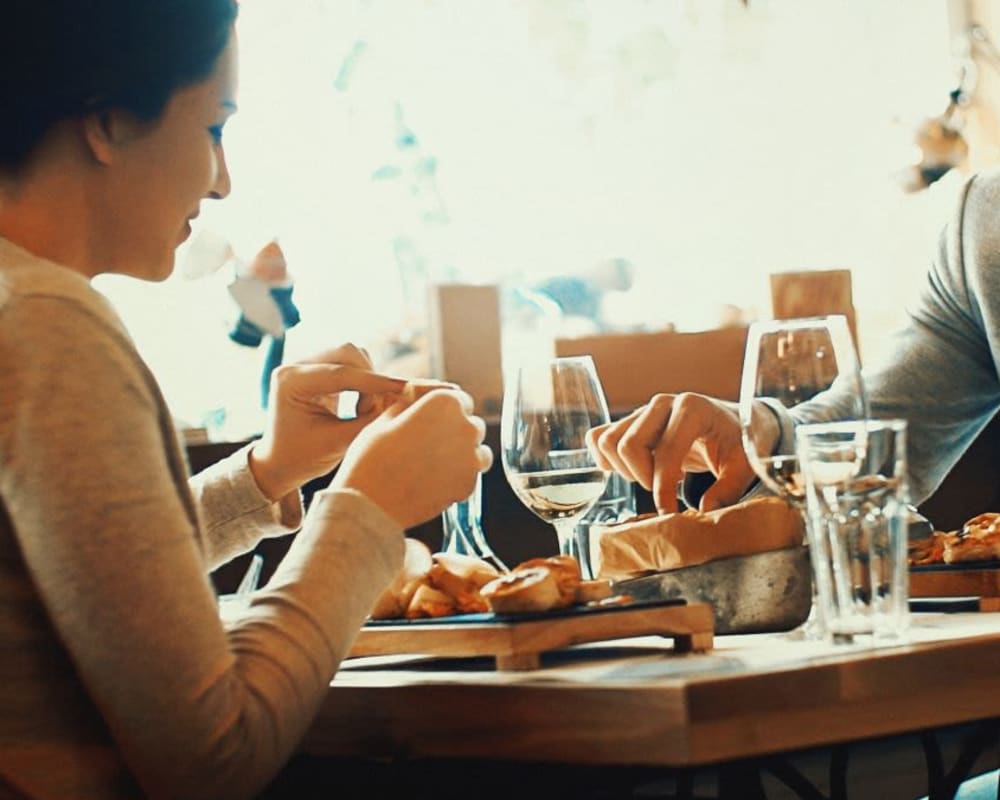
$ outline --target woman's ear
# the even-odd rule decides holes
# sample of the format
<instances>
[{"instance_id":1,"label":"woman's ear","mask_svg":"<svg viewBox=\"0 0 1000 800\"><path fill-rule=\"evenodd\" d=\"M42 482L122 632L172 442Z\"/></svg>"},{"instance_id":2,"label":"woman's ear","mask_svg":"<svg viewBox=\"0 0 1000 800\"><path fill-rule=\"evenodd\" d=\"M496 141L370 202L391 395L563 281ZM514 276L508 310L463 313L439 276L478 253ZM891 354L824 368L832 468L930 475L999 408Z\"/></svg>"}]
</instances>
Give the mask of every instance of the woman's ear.
<instances>
[{"instance_id":1,"label":"woman's ear","mask_svg":"<svg viewBox=\"0 0 1000 800\"><path fill-rule=\"evenodd\" d=\"M137 124L136 120L124 112L113 110L106 110L85 115L81 121L83 137L88 150L93 158L102 165L109 165L114 161L121 146L134 137Z\"/></svg>"}]
</instances>

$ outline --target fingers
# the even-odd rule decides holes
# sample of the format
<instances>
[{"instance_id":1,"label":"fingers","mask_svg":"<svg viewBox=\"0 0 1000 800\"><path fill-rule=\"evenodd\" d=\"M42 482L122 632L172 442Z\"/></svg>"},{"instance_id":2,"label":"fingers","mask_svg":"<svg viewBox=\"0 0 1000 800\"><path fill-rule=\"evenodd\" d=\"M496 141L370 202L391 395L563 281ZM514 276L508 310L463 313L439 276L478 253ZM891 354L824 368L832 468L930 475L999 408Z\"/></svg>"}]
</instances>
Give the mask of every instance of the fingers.
<instances>
[{"instance_id":1,"label":"fingers","mask_svg":"<svg viewBox=\"0 0 1000 800\"><path fill-rule=\"evenodd\" d=\"M319 397L338 394L347 391L354 391L364 394L380 394L399 393L405 385L405 380L375 373L363 367L324 363L299 363L280 367L275 370L273 379L275 383L273 391L285 397L302 402L310 402Z\"/></svg>"},{"instance_id":2,"label":"fingers","mask_svg":"<svg viewBox=\"0 0 1000 800\"><path fill-rule=\"evenodd\" d=\"M476 449L476 455L479 467L478 468L479 472L487 472L492 466L494 458L493 452L489 446L485 444L479 444Z\"/></svg>"},{"instance_id":3,"label":"fingers","mask_svg":"<svg viewBox=\"0 0 1000 800\"><path fill-rule=\"evenodd\" d=\"M588 435L588 441L601 468L614 470L652 492L657 509L663 514L677 511L677 486L687 468L704 465L721 476L730 460L728 456L721 459L716 445L720 439L726 443L726 453L732 445L733 434L721 420L725 415L723 410L709 398L689 393L682 393L677 395L657 394L646 404L619 421L593 429ZM738 468L742 462L733 462L727 477L708 497L708 502L727 504L740 497L740 489L745 488L745 471ZM703 452L706 441L711 452L707 457Z\"/></svg>"},{"instance_id":4,"label":"fingers","mask_svg":"<svg viewBox=\"0 0 1000 800\"><path fill-rule=\"evenodd\" d=\"M654 502L660 511L677 511L677 484L682 479L685 460L691 453L696 442L705 439L714 440L716 435L713 429L717 411L713 403L706 398L696 394L684 393L673 397L671 412L665 428L653 451L655 466L653 477L653 490ZM711 463L712 471L716 474L721 473L720 464Z\"/></svg>"},{"instance_id":5,"label":"fingers","mask_svg":"<svg viewBox=\"0 0 1000 800\"><path fill-rule=\"evenodd\" d=\"M447 415L455 413L454 403L458 403L458 410L471 430L470 437L474 445L474 462L478 472L486 472L493 463L493 452L484 442L487 430L485 419L473 414L474 402L470 395L463 391L455 389L443 389L430 392L409 406L409 414L431 414L438 419L442 419Z\"/></svg>"},{"instance_id":6,"label":"fingers","mask_svg":"<svg viewBox=\"0 0 1000 800\"><path fill-rule=\"evenodd\" d=\"M367 350L351 343L346 343L301 360L297 363L310 364L323 364L351 366L370 371L373 370L373 363Z\"/></svg>"},{"instance_id":7,"label":"fingers","mask_svg":"<svg viewBox=\"0 0 1000 800\"><path fill-rule=\"evenodd\" d=\"M586 432L585 437L586 445L599 469L606 471L613 471L614 467L604 454L600 448L599 442L600 438L607 430L611 424L603 424L605 425L596 426Z\"/></svg>"},{"instance_id":8,"label":"fingers","mask_svg":"<svg viewBox=\"0 0 1000 800\"><path fill-rule=\"evenodd\" d=\"M748 487L747 475L743 472L723 468L720 472L715 481L703 495L700 502L700 510L707 512L731 505L739 501Z\"/></svg>"},{"instance_id":9,"label":"fingers","mask_svg":"<svg viewBox=\"0 0 1000 800\"><path fill-rule=\"evenodd\" d=\"M619 454L619 443L634 422L642 413L645 407L640 407L625 417L612 423L596 427L587 433L587 440L595 454L595 459L601 469L608 469L618 472L631 481L637 480L635 475Z\"/></svg>"},{"instance_id":10,"label":"fingers","mask_svg":"<svg viewBox=\"0 0 1000 800\"><path fill-rule=\"evenodd\" d=\"M400 395L389 409L385 413L390 416L396 416L409 409L433 408L442 402L457 402L462 412L466 415L472 416L474 409L474 402L472 397L467 393L459 389L442 386L426 393L414 401L409 400L405 393ZM485 435L485 423L477 417L475 417L483 426L483 435ZM442 401L441 397L449 397L451 401Z\"/></svg>"},{"instance_id":11,"label":"fingers","mask_svg":"<svg viewBox=\"0 0 1000 800\"><path fill-rule=\"evenodd\" d=\"M359 394L356 406L356 413L358 417L373 418L398 401L401 396L401 394L394 392L379 394Z\"/></svg>"},{"instance_id":12,"label":"fingers","mask_svg":"<svg viewBox=\"0 0 1000 800\"><path fill-rule=\"evenodd\" d=\"M657 449L662 446L667 428L672 418L674 395L656 395L642 408L634 421L625 432L618 443L618 452L623 462L631 472L638 483L655 494L657 473L663 470L665 465L661 464ZM680 469L679 463L676 469L679 475Z\"/></svg>"}]
</instances>

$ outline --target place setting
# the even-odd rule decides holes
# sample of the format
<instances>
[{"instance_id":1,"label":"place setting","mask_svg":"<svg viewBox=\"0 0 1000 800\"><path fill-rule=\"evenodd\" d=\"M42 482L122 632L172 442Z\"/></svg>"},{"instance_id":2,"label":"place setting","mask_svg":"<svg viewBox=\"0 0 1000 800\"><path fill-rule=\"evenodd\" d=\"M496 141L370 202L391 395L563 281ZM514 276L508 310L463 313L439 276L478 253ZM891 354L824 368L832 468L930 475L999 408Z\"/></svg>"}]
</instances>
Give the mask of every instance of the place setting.
<instances>
[{"instance_id":1,"label":"place setting","mask_svg":"<svg viewBox=\"0 0 1000 800\"><path fill-rule=\"evenodd\" d=\"M705 651L712 647L713 627L710 606L676 597L638 598L616 589L611 579L595 575L591 566L591 548L582 519L597 506L595 517L607 522L608 515L631 513L630 502L607 491L622 492L621 483L599 468L585 442L586 431L611 419L604 393L591 357L564 357L523 364L511 375L504 394L501 424L501 456L504 474L518 499L535 515L555 528L559 554L530 559L508 568L489 547L481 522L481 485L468 500L444 511L442 552L432 553L422 544L409 539L406 572L386 592L352 648L352 657L412 652L444 656L493 655L499 669L530 669L538 667L540 653L580 643L649 635L669 637L676 651Z\"/></svg>"}]
</instances>

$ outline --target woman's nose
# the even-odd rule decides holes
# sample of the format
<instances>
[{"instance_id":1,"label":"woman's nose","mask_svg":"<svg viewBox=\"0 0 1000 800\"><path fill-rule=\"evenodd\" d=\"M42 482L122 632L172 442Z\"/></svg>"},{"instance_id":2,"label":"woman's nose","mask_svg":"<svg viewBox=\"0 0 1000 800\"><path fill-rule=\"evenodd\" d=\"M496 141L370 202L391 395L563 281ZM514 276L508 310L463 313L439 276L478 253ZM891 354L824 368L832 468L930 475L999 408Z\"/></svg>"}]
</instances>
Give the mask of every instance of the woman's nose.
<instances>
[{"instance_id":1,"label":"woman's nose","mask_svg":"<svg viewBox=\"0 0 1000 800\"><path fill-rule=\"evenodd\" d=\"M231 188L231 179L226 160L224 151L220 144L216 149L216 176L215 181L207 196L213 199L222 199L229 195Z\"/></svg>"}]
</instances>

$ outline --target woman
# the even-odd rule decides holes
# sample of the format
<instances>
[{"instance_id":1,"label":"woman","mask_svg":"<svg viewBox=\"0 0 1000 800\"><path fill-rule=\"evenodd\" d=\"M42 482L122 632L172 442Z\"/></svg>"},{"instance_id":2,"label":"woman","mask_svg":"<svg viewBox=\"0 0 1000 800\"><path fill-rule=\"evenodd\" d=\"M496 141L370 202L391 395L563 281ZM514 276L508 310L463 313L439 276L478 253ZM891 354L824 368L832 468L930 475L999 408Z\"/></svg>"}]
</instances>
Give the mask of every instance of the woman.
<instances>
[{"instance_id":1,"label":"woman","mask_svg":"<svg viewBox=\"0 0 1000 800\"><path fill-rule=\"evenodd\" d=\"M414 404L344 422L324 412L322 403L343 390L359 391L364 409L379 395L399 393L401 381L374 374L365 354L349 345L275 373L269 428L259 442L190 481L165 402L115 313L89 283L96 274L117 273L148 281L164 280L203 198L223 198L231 189L222 146L222 128L235 107L234 0L14 0L6 4L0 34L0 633L0 796L116 798L143 795L192 798L249 797L266 785L295 749L375 599L402 564L403 531L471 492L476 473L490 465L482 421L470 415L467 395L435 391ZM227 631L220 623L208 571L260 540L301 528L289 552L243 618ZM330 489L317 494L303 521L299 487L342 461Z\"/></svg>"}]
</instances>

